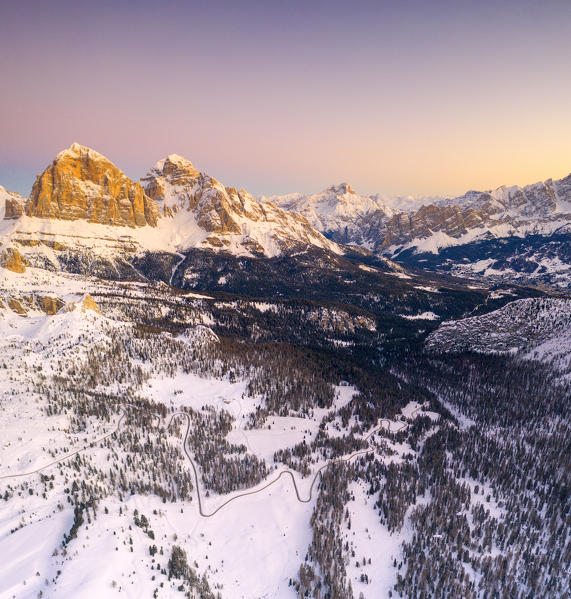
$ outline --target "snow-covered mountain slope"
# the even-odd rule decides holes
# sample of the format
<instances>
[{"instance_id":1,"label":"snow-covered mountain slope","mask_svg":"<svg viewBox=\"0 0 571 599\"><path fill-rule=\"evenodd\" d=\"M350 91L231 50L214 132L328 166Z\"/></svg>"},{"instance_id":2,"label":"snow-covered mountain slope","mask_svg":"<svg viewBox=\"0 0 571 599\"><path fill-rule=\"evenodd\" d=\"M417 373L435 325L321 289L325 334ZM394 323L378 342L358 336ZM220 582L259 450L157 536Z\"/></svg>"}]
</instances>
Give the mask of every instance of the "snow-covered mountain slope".
<instances>
[{"instance_id":1,"label":"snow-covered mountain slope","mask_svg":"<svg viewBox=\"0 0 571 599\"><path fill-rule=\"evenodd\" d=\"M0 189L0 252L4 264L14 264L17 269L30 265L51 270L64 270L117 279L146 279L132 264L153 254L169 272L181 258L181 252L196 248L237 255L273 257L312 247L340 254L342 250L310 225L305 218L259 201L246 192L224 187L212 177L197 172L188 160L172 155L159 162L149 173L144 182L151 198L139 184L132 181L105 157L89 148L75 144L60 153L53 162L36 180L29 200Z\"/></svg>"},{"instance_id":2,"label":"snow-covered mountain slope","mask_svg":"<svg viewBox=\"0 0 571 599\"><path fill-rule=\"evenodd\" d=\"M303 216L283 210L270 203L259 201L246 191L225 186L209 175L197 171L189 160L173 154L158 162L143 179L146 192L162 209L166 217L162 226L174 231L180 240L178 249L183 250L195 247L221 249L237 255L260 255L271 257L313 246L341 254L340 248L317 231Z\"/></svg>"},{"instance_id":3,"label":"snow-covered mountain slope","mask_svg":"<svg viewBox=\"0 0 571 599\"><path fill-rule=\"evenodd\" d=\"M486 310L531 290L514 289L507 294L445 278L429 277L363 251L347 251L344 255L306 250L298 256L250 257L193 249L170 286L156 281L113 280L29 264L35 243L4 246L0 274L0 597L37 598L141 597L211 599L291 598L326 596L348 599L409 596L434 584L424 571L448 572L443 588L475 588L490 569L489 554L497 556L497 570L515 579L528 565L516 563L525 546L549 559L541 577L565 577L556 530L567 523L557 486L545 488L546 510L554 510L552 537L530 534L512 515L537 493L530 481L501 482L488 465L498 463L485 454L484 466L458 461L497 447L486 440L479 452L473 451L474 435L486 432L485 424L462 431L423 384L438 357L419 356L425 337L441 320ZM77 237L73 224L112 255L117 231L151 232L145 243L155 243L163 222L176 219L178 192L155 227L129 227L23 216L18 223L44 222ZM53 252L73 265L83 254L74 246ZM555 445L546 469L557 471L560 445ZM449 527L449 513L455 513L462 535ZM441 384L456 383L452 372L437 376ZM502 431L520 450L528 444ZM532 482L544 489L546 484L534 473ZM109 239L96 241L95 232L105 232ZM472 597L482 599L487 588Z\"/></svg>"},{"instance_id":4,"label":"snow-covered mountain slope","mask_svg":"<svg viewBox=\"0 0 571 599\"><path fill-rule=\"evenodd\" d=\"M480 316L442 323L438 329L430 334L426 342L426 348L433 352L460 352L468 350L483 353L517 353L529 358L539 359L568 373L571 373L571 299L563 298L529 298L512 302L499 309Z\"/></svg>"},{"instance_id":5,"label":"snow-covered mountain slope","mask_svg":"<svg viewBox=\"0 0 571 599\"><path fill-rule=\"evenodd\" d=\"M571 175L557 181L550 180L523 187L501 187L492 191L470 191L457 198L387 198L380 195L359 195L347 183L332 187L324 192L312 195L293 194L268 198L284 208L304 214L313 225L332 239L347 244L356 244L366 248L421 267L420 261L435 262L434 266L469 276L476 272L471 268L473 243L492 242L488 249L493 260L493 272L488 273L495 278L514 279L521 274L523 280L534 281L565 287L571 285L571 273L564 249L553 254L553 243L550 250L542 251L536 246L534 257L506 256L494 250L494 241L541 236L559 245L559 237L564 236L564 243L571 243ZM439 255L448 248L466 248L466 255L455 261L450 251L446 261L429 257ZM488 258L480 255L476 260Z\"/></svg>"},{"instance_id":6,"label":"snow-covered mountain slope","mask_svg":"<svg viewBox=\"0 0 571 599\"><path fill-rule=\"evenodd\" d=\"M483 279L492 284L504 281L515 282L521 285L541 286L549 288L571 289L571 234L564 229L550 235L529 234L524 236L516 236L478 239L473 241L467 240L463 245L450 245L440 248L438 252L421 250L423 244L418 248L410 248L401 252L397 258L401 263L426 270L437 270L449 272L454 275L479 280Z\"/></svg>"},{"instance_id":7,"label":"snow-covered mountain slope","mask_svg":"<svg viewBox=\"0 0 571 599\"><path fill-rule=\"evenodd\" d=\"M374 214L381 220L392 216L395 212L380 195L360 195L347 183L332 186L320 193L310 195L294 194L282 196L264 196L260 199L266 202L272 202L283 208L304 215L314 227L339 241L352 242L365 241L361 234L362 222L364 218Z\"/></svg>"},{"instance_id":8,"label":"snow-covered mountain slope","mask_svg":"<svg viewBox=\"0 0 571 599\"><path fill-rule=\"evenodd\" d=\"M357 193L349 183L344 182L330 187L320 193L307 195L296 193L279 196L260 196L263 202L272 202L284 209L302 214L317 229L336 241L349 244L356 244L373 249L377 243L373 242L379 233L378 229L392 217L407 211L416 210L421 205L430 203L439 198L422 198L391 196L376 194L365 195Z\"/></svg>"}]
</instances>

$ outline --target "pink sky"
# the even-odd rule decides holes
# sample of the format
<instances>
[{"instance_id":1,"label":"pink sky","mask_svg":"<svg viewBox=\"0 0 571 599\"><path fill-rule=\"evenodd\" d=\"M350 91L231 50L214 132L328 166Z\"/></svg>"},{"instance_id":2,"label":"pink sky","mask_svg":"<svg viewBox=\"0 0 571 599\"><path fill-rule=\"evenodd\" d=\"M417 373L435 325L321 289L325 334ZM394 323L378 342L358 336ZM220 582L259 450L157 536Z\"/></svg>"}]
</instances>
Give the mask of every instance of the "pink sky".
<instances>
[{"instance_id":1,"label":"pink sky","mask_svg":"<svg viewBox=\"0 0 571 599\"><path fill-rule=\"evenodd\" d=\"M218 3L215 8L189 2L140 3L3 3L0 16L1 93L0 98L0 185L28 194L35 177L60 150L76 141L101 151L135 179L166 154L176 152L227 184L266 194L296 191L318 191L335 182L349 181L358 191L408 195L458 194L464 191L566 176L571 170L571 40L570 2L504 2L500 9L492 2L368 3L317 2L308 10L304 4Z\"/></svg>"}]
</instances>

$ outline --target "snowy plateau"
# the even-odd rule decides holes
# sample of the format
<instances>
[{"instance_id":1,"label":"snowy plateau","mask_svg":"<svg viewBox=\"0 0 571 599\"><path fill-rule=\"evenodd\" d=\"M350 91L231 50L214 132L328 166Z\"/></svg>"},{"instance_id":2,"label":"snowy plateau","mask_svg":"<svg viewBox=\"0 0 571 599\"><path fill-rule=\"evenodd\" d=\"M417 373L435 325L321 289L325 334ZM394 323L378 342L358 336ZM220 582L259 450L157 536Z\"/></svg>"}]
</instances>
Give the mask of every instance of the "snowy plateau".
<instances>
[{"instance_id":1,"label":"snowy plateau","mask_svg":"<svg viewBox=\"0 0 571 599\"><path fill-rule=\"evenodd\" d=\"M0 598L118 598L331 599L568 599L571 582L571 478L569 467L571 372L571 301L567 295L569 264L566 236L571 204L569 179L424 202L359 195L346 183L315 195L260 198L220 183L175 153L157 162L137 184L95 150L73 143L38 176L29 198L0 189ZM553 266L550 277L532 277L530 251ZM423 263L418 256L439 255L445 249L461 252L444 262ZM511 238L500 268L496 241Z\"/></svg>"}]
</instances>

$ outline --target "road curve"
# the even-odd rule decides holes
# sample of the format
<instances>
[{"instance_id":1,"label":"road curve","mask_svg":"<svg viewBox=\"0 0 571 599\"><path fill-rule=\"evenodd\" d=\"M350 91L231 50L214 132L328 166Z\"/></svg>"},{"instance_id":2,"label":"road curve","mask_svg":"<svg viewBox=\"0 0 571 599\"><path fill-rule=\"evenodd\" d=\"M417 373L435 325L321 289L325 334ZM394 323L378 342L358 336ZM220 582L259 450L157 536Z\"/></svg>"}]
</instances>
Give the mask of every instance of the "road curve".
<instances>
[{"instance_id":1,"label":"road curve","mask_svg":"<svg viewBox=\"0 0 571 599\"><path fill-rule=\"evenodd\" d=\"M311 482L308 498L303 498L300 493L296 481L294 472L288 469L283 470L274 478L261 487L253 490L243 492L233 496L224 502L209 514L204 509L200 488L200 481L198 475L198 470L194 461L188 450L188 439L190 432L191 420L189 414L185 412L177 412L171 415L167 428L170 426L176 417L181 416L185 419L187 424L183 442L183 449L185 454L191 465L194 474L196 491L200 516L207 518L212 517L223 508L229 504L243 497L249 496L260 493L276 483L283 477L290 477L296 496L297 500L302 503L308 503L312 501L314 487L317 480L322 471L334 464L348 462L358 456L373 453L374 449L370 448L358 451L346 456L341 457L330 461L320 467L315 473ZM366 434L362 439L366 441L386 424L388 429L390 430L391 421L387 419L380 419L379 424ZM401 427L393 432L400 432L408 427L408 423L403 422ZM422 406L420 405L411 413L411 417L418 412Z\"/></svg>"},{"instance_id":2,"label":"road curve","mask_svg":"<svg viewBox=\"0 0 571 599\"><path fill-rule=\"evenodd\" d=\"M254 495L263 491L275 484L283 477L290 477L297 499L301 503L308 503L312 500L314 487L317 480L322 471L335 464L348 462L356 457L374 452L372 448L361 450L348 455L330 461L320 467L313 476L307 499L301 496L295 477L295 473L288 469L281 470L277 476L261 487L232 496L210 513L206 512L203 505L197 466L188 450L188 438L190 433L191 421L189 413L180 411L171 414L167 428L173 423L174 419L180 416L186 420L186 428L183 441L183 450L192 468L194 475L200 517L208 518L212 517L227 505L243 497ZM0 480L23 477L38 473L55 465L71 458L98 443L114 435L119 429L126 415L126 411L122 408L120 417L114 430L68 454L41 467L31 471L15 474L0 475ZM387 419L380 419L379 424L366 434L362 439L367 441L379 430L385 425L390 430L391 421ZM403 422L399 429L393 432L400 432L408 427L408 422ZM414 416L422 407L420 404L410 415ZM155 417L160 420L160 416L150 413ZM128 406L133 409L142 409L132 406Z\"/></svg>"}]
</instances>

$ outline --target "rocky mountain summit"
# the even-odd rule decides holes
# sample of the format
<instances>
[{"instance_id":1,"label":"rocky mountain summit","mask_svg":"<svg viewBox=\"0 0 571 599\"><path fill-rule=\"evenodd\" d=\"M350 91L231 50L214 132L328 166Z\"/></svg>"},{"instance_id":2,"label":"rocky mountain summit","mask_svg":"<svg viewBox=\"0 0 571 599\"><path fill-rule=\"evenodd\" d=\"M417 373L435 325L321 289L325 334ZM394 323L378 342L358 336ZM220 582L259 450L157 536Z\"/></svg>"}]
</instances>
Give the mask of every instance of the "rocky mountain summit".
<instances>
[{"instance_id":1,"label":"rocky mountain summit","mask_svg":"<svg viewBox=\"0 0 571 599\"><path fill-rule=\"evenodd\" d=\"M283 196L263 196L262 201L271 202L287 210L301 214L317 229L336 241L342 243L356 243L360 245L367 245L367 236L363 229L363 224L375 218L379 223L385 221L399 210L390 205L386 198L378 194L374 195L360 195L346 182L331 186L322 192L310 195L305 195L296 193Z\"/></svg>"},{"instance_id":2,"label":"rocky mountain summit","mask_svg":"<svg viewBox=\"0 0 571 599\"><path fill-rule=\"evenodd\" d=\"M87 147L74 143L67 149L59 153L52 163L36 178L26 210L27 216L68 220L84 219L91 222L108 225L139 227L147 225L156 226L158 217L157 207L144 192L140 184L134 182L104 156Z\"/></svg>"},{"instance_id":3,"label":"rocky mountain summit","mask_svg":"<svg viewBox=\"0 0 571 599\"><path fill-rule=\"evenodd\" d=\"M260 202L245 190L225 186L214 178L197 170L189 160L175 154L171 154L156 164L143 179L146 193L155 201L167 218L172 218L176 226L182 226L201 246L225 249L238 253L245 251L257 255L272 256L309 246L314 246L339 253L338 248L313 227L302 215L289 212L266 202Z\"/></svg>"},{"instance_id":4,"label":"rocky mountain summit","mask_svg":"<svg viewBox=\"0 0 571 599\"><path fill-rule=\"evenodd\" d=\"M0 186L0 219L10 220L19 218L23 214L26 201L27 199L14 192L8 192L4 187Z\"/></svg>"},{"instance_id":5,"label":"rocky mountain summit","mask_svg":"<svg viewBox=\"0 0 571 599\"><path fill-rule=\"evenodd\" d=\"M311 226L304 217L258 200L246 191L224 186L211 176L200 172L185 158L172 154L155 165L140 184L131 180L107 158L92 149L75 143L58 154L52 163L36 179L29 200L0 188L0 256L3 263L16 272L22 272L28 266L87 274L105 278L145 280L150 277L169 282L174 268L189 250L224 252L235 256L276 257L312 248L336 254L343 253L338 245Z\"/></svg>"}]
</instances>

